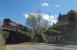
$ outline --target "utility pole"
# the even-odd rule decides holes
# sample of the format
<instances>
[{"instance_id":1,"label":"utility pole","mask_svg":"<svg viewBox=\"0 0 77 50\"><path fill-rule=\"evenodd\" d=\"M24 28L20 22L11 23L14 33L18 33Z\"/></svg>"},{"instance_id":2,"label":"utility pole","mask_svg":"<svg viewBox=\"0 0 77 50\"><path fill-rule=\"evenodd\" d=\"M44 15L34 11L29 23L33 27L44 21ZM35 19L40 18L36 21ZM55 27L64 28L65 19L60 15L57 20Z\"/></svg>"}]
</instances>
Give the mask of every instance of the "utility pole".
<instances>
[{"instance_id":1,"label":"utility pole","mask_svg":"<svg viewBox=\"0 0 77 50\"><path fill-rule=\"evenodd\" d=\"M51 16L49 11L49 21L51 27Z\"/></svg>"}]
</instances>

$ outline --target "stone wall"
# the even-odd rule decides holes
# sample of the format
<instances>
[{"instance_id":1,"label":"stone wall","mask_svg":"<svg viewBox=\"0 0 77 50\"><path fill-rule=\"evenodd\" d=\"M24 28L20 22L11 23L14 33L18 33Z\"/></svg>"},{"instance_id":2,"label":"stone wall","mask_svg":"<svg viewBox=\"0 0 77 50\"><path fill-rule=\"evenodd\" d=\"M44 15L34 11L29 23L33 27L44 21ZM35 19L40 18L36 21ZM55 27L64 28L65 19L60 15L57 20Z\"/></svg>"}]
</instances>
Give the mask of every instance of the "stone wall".
<instances>
[{"instance_id":1,"label":"stone wall","mask_svg":"<svg viewBox=\"0 0 77 50\"><path fill-rule=\"evenodd\" d=\"M1 26L0 27L0 45L4 45L5 44L5 40L3 36L3 30Z\"/></svg>"},{"instance_id":2,"label":"stone wall","mask_svg":"<svg viewBox=\"0 0 77 50\"><path fill-rule=\"evenodd\" d=\"M0 33L0 45L5 45L5 40L2 35L2 33Z\"/></svg>"}]
</instances>

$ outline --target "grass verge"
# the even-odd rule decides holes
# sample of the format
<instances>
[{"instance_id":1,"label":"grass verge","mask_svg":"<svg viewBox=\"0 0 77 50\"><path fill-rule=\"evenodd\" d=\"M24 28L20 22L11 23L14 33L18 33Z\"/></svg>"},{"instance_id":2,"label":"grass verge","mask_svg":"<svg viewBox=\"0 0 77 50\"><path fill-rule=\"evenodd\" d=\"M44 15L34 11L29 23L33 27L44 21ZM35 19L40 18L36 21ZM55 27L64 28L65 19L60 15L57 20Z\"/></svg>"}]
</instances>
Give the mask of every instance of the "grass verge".
<instances>
[{"instance_id":1,"label":"grass verge","mask_svg":"<svg viewBox=\"0 0 77 50\"><path fill-rule=\"evenodd\" d=\"M6 50L6 46L4 45L0 45L0 50Z\"/></svg>"}]
</instances>

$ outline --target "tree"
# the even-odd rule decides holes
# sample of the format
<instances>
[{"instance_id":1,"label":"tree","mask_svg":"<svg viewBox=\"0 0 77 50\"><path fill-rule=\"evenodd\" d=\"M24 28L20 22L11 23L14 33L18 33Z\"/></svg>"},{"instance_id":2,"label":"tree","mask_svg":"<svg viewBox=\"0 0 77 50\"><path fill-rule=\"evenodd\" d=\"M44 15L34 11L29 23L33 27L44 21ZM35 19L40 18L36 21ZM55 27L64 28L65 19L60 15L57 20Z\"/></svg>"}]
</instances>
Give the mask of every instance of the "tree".
<instances>
[{"instance_id":1,"label":"tree","mask_svg":"<svg viewBox=\"0 0 77 50\"><path fill-rule=\"evenodd\" d=\"M60 23L62 24L58 26L61 26L59 27L60 31L64 34L64 39L67 40L73 40L71 41L77 40L76 36L77 38L77 12L73 10L72 10L67 13L68 14L62 15L60 14L58 19L58 23Z\"/></svg>"},{"instance_id":2,"label":"tree","mask_svg":"<svg viewBox=\"0 0 77 50\"><path fill-rule=\"evenodd\" d=\"M69 18L70 22L76 22L77 20L77 12L73 10L71 10L68 14L68 16L71 16Z\"/></svg>"},{"instance_id":3,"label":"tree","mask_svg":"<svg viewBox=\"0 0 77 50\"><path fill-rule=\"evenodd\" d=\"M45 30L48 28L48 21L43 18L42 13L33 13L29 14L29 15L27 19L28 25L30 25L32 28L32 34L33 32L32 38L33 38L35 34L40 34Z\"/></svg>"}]
</instances>

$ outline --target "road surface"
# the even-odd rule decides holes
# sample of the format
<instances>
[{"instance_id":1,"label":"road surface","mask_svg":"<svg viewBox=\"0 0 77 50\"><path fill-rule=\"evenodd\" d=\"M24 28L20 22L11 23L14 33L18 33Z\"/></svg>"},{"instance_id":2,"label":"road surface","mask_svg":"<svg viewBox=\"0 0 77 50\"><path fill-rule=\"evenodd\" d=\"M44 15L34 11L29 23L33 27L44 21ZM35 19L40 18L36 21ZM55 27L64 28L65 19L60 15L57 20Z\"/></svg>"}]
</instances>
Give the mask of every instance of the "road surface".
<instances>
[{"instance_id":1,"label":"road surface","mask_svg":"<svg viewBox=\"0 0 77 50\"><path fill-rule=\"evenodd\" d=\"M39 45L35 44L37 45L6 45L6 49L9 50L77 50L77 46L69 46L71 45L65 46L57 46L51 45L47 45L41 44L43 45L37 44Z\"/></svg>"}]
</instances>

